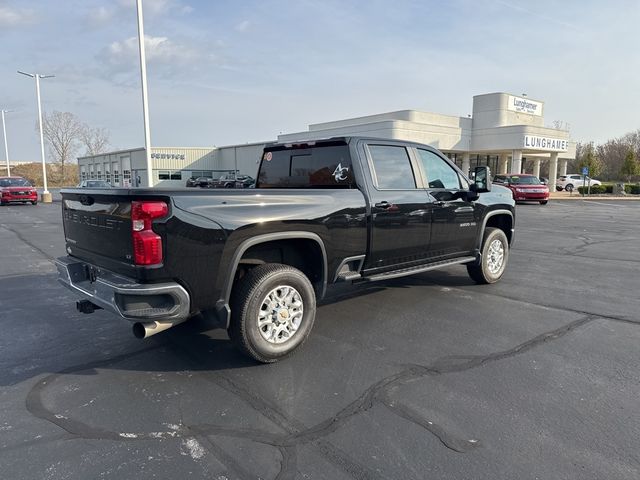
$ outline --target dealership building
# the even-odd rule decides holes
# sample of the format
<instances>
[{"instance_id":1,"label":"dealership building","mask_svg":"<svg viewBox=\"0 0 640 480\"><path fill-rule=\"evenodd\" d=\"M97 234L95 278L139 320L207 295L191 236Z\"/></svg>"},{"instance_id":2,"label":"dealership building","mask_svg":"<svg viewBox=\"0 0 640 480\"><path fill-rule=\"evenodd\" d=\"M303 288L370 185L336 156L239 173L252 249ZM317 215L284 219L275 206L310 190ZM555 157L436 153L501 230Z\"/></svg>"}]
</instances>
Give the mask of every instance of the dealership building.
<instances>
[{"instance_id":1,"label":"dealership building","mask_svg":"<svg viewBox=\"0 0 640 480\"><path fill-rule=\"evenodd\" d=\"M472 115L462 117L412 110L405 110L310 125L307 131L279 135L276 141L284 143L344 136L361 136L412 141L430 145L442 151L465 172L476 165L489 165L494 173L530 173L540 176L542 166L548 171L549 183L553 185L557 176L566 174L567 160L575 158L575 142L570 140L568 131L544 126L544 102L506 93L491 93L473 96ZM180 147L153 147L151 151L153 186L173 188L184 185L188 178L194 176L219 176L230 171L256 176L262 149L269 141L248 144L202 148ZM146 186L146 162L144 148L137 148L78 158L81 179L105 179L115 186Z\"/></svg>"}]
</instances>

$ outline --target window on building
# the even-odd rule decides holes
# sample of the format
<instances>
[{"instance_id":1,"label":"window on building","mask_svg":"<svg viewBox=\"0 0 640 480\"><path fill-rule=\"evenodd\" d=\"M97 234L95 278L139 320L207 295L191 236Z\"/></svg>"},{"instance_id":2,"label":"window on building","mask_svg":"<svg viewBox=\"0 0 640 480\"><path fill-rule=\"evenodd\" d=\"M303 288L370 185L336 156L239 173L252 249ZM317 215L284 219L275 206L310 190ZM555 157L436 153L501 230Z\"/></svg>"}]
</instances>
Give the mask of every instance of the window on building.
<instances>
[{"instance_id":1,"label":"window on building","mask_svg":"<svg viewBox=\"0 0 640 480\"><path fill-rule=\"evenodd\" d=\"M460 189L460 180L458 175L454 169L442 158L433 152L422 149L417 149L424 170L427 178L427 183L429 188Z\"/></svg>"},{"instance_id":2,"label":"window on building","mask_svg":"<svg viewBox=\"0 0 640 480\"><path fill-rule=\"evenodd\" d=\"M198 171L193 170L192 172L191 170L191 177L193 178L204 177L208 177L213 178L213 171L208 171L204 170Z\"/></svg>"},{"instance_id":3,"label":"window on building","mask_svg":"<svg viewBox=\"0 0 640 480\"><path fill-rule=\"evenodd\" d=\"M408 154L406 148L399 146L370 145L368 148L372 159L374 170L374 174L378 188L383 189L415 189L416 185L414 175Z\"/></svg>"},{"instance_id":4,"label":"window on building","mask_svg":"<svg viewBox=\"0 0 640 480\"><path fill-rule=\"evenodd\" d=\"M113 180L114 184L118 184L120 183L120 179L119 172L117 169L114 169L113 174Z\"/></svg>"},{"instance_id":5,"label":"window on building","mask_svg":"<svg viewBox=\"0 0 640 480\"><path fill-rule=\"evenodd\" d=\"M109 170L105 170L105 181L108 181L106 182L111 183L111 175Z\"/></svg>"},{"instance_id":6,"label":"window on building","mask_svg":"<svg viewBox=\"0 0 640 480\"><path fill-rule=\"evenodd\" d=\"M159 180L170 180L170 175L171 177L170 171L166 170L161 170L158 172L158 176Z\"/></svg>"},{"instance_id":7,"label":"window on building","mask_svg":"<svg viewBox=\"0 0 640 480\"><path fill-rule=\"evenodd\" d=\"M180 171L172 171L170 174L170 179L173 180L182 180L182 172Z\"/></svg>"},{"instance_id":8,"label":"window on building","mask_svg":"<svg viewBox=\"0 0 640 480\"><path fill-rule=\"evenodd\" d=\"M122 174L123 178L123 184L128 186L131 185L131 171L129 170L123 170Z\"/></svg>"}]
</instances>

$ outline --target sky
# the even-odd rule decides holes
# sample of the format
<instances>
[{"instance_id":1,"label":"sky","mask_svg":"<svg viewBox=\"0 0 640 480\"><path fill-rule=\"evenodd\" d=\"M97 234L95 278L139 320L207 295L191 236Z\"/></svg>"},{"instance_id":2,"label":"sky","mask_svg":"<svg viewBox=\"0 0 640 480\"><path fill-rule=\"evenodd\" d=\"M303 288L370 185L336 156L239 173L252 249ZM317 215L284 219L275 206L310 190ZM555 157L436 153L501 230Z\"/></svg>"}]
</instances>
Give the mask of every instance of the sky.
<instances>
[{"instance_id":1,"label":"sky","mask_svg":"<svg viewBox=\"0 0 640 480\"><path fill-rule=\"evenodd\" d=\"M573 140L599 143L640 128L640 0L531 1L521 0L352 0L246 0L143 0L148 75L151 142L153 146L217 146L275 140L278 134L304 131L311 124L397 110L412 109L461 116L471 114L473 95L503 91L545 101L545 125L559 120L569 127ZM56 75L40 81L44 111L69 111L89 125L109 130L111 150L144 146L135 0L0 0L0 109L14 110L6 115L10 159L22 161L39 160L39 141L36 129L37 110L34 79L17 74L17 70Z\"/></svg>"}]
</instances>

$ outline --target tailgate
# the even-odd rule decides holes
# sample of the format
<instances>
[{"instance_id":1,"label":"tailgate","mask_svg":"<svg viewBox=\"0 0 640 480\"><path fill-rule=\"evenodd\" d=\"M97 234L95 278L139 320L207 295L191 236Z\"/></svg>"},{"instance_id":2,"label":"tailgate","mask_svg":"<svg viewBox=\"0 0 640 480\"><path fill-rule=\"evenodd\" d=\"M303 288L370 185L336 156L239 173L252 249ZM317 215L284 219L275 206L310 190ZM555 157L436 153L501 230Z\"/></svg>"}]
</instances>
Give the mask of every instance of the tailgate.
<instances>
[{"instance_id":1,"label":"tailgate","mask_svg":"<svg viewBox=\"0 0 640 480\"><path fill-rule=\"evenodd\" d=\"M87 191L82 193L63 193L62 212L64 229L67 246L67 252L75 256L100 264L100 259L104 258L132 265L131 201L127 197Z\"/></svg>"}]
</instances>

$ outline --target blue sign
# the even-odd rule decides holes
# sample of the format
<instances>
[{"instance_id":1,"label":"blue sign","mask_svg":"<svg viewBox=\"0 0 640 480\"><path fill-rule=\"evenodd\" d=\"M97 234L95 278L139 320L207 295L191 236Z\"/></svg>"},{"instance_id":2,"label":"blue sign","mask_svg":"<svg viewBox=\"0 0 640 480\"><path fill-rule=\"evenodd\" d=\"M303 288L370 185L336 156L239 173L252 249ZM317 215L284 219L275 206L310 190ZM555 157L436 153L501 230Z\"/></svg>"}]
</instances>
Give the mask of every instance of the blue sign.
<instances>
[{"instance_id":1,"label":"blue sign","mask_svg":"<svg viewBox=\"0 0 640 480\"><path fill-rule=\"evenodd\" d=\"M582 168L582 174L584 175L588 175L589 173L589 168L585 166L585 167Z\"/></svg>"}]
</instances>

